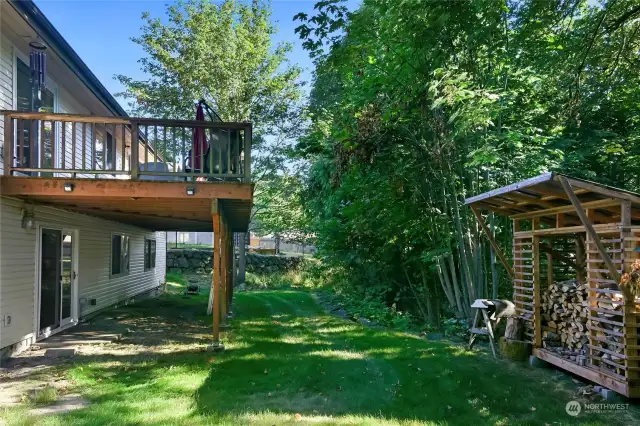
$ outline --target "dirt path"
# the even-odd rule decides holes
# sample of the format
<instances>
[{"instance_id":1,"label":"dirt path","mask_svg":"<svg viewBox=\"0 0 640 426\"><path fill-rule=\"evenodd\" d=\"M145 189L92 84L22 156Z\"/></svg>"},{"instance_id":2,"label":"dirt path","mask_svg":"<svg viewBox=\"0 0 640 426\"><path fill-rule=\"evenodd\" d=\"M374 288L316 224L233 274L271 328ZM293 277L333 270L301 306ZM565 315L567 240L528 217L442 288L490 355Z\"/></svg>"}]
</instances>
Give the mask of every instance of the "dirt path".
<instances>
[{"instance_id":1,"label":"dirt path","mask_svg":"<svg viewBox=\"0 0 640 426\"><path fill-rule=\"evenodd\" d=\"M174 303L163 297L139 304L126 306L107 311L96 316L89 320L40 342L17 355L4 361L0 370L0 408L15 407L27 402L44 389L53 388L56 392L58 405L65 405L70 409L81 408L87 404L77 396L68 392L71 385L65 373L69 365L78 363L129 357L142 359L181 350L197 349L206 347L209 329L194 319L198 311L187 309L182 312L175 312ZM52 349L67 349L76 352L73 356L51 356L46 353ZM206 289L208 285L208 276L188 277ZM183 297L188 307L193 297L179 295L182 289L173 292L170 297ZM34 408L41 414L56 413L56 409Z\"/></svg>"}]
</instances>

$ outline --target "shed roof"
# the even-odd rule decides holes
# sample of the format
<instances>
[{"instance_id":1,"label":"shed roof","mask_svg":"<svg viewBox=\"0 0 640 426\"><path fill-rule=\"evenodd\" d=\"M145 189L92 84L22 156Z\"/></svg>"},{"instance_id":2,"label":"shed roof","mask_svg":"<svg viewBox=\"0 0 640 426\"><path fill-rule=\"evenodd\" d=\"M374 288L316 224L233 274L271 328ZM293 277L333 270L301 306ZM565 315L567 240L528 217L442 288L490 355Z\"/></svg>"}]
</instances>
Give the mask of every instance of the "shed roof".
<instances>
[{"instance_id":1,"label":"shed roof","mask_svg":"<svg viewBox=\"0 0 640 426\"><path fill-rule=\"evenodd\" d=\"M640 208L640 194L553 172L550 172L531 178L475 196L465 199L465 205L470 205L480 209L492 211L496 213L509 216L571 206L570 202L560 182L559 177L563 176L568 180L579 199L583 203L602 200L623 200L630 201L634 207ZM620 214L620 205L597 207L598 212L604 215L615 216Z\"/></svg>"}]
</instances>

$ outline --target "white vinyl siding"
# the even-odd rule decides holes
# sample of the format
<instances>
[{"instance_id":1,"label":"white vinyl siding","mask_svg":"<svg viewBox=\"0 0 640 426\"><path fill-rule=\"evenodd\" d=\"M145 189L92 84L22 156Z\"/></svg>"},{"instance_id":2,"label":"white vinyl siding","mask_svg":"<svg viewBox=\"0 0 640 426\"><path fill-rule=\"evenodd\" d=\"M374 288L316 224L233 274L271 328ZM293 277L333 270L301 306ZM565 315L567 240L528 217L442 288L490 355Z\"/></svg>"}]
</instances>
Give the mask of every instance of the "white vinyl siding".
<instances>
[{"instance_id":1,"label":"white vinyl siding","mask_svg":"<svg viewBox=\"0 0 640 426\"><path fill-rule=\"evenodd\" d=\"M167 232L161 231L155 233L156 235L156 253L155 274L157 278L160 283L164 283L166 279L166 261L167 239ZM148 272L152 272L155 270L147 271Z\"/></svg>"},{"instance_id":2,"label":"white vinyl siding","mask_svg":"<svg viewBox=\"0 0 640 426\"><path fill-rule=\"evenodd\" d=\"M155 232L116 222L42 205L30 204L27 209L33 210L36 224L78 230L78 303L78 313L81 317L157 287L165 281L166 232ZM26 207L24 201L0 196L0 349L21 342L34 340L32 334L36 326L37 244L38 238L37 229L23 229L21 225L21 210ZM6 27L0 26L2 33L0 39L0 109L14 110L15 64L15 48L6 35ZM52 78L49 82L55 97L55 112L74 114L95 114L86 107L91 104L79 98L74 88L80 82L56 81ZM62 126L58 124L55 130L56 158L55 165L60 167L63 154L66 168L71 168L73 147L75 143L75 163L78 168L82 166L82 125L77 124L75 142L73 140L71 123L65 126L66 143L64 154L61 149ZM110 277L111 234L115 232L130 236L130 272L127 276ZM156 268L144 271L144 238L156 239ZM117 152L115 159L117 169L121 168L122 129L117 126L115 133ZM88 144L85 153L85 167L91 169L92 145ZM0 115L0 156L4 144L4 116ZM86 139L93 140L91 126L87 124ZM3 321L4 315L11 316L11 325L4 326ZM0 175L3 174L4 158L0 157ZM114 178L111 174L104 174L97 177ZM79 175L75 177L96 177L91 175ZM96 305L90 305L91 299L96 299ZM122 175L115 176L119 179L126 178ZM70 176L69 172L59 176Z\"/></svg>"},{"instance_id":3,"label":"white vinyl siding","mask_svg":"<svg viewBox=\"0 0 640 426\"><path fill-rule=\"evenodd\" d=\"M154 232L116 222L36 204L33 208L36 222L43 226L51 226L78 230L78 297L88 302L78 307L80 317L157 287L165 281L166 232ZM23 202L1 196L0 201L0 288L0 315L12 315L11 326L0 328L0 348L14 344L33 332L34 325L36 266L37 229L22 229L21 224L21 212ZM111 233L122 233L130 236L130 273L122 277L110 277ZM156 239L156 268L144 272L144 238ZM90 299L96 299L96 306L89 305Z\"/></svg>"},{"instance_id":4,"label":"white vinyl siding","mask_svg":"<svg viewBox=\"0 0 640 426\"><path fill-rule=\"evenodd\" d=\"M9 110L13 109L13 49L11 45L7 43L4 37L0 37L2 40L0 47L0 109L5 109ZM3 156L4 138L4 116L0 114L0 156ZM0 161L0 176L3 173L4 161Z\"/></svg>"}]
</instances>

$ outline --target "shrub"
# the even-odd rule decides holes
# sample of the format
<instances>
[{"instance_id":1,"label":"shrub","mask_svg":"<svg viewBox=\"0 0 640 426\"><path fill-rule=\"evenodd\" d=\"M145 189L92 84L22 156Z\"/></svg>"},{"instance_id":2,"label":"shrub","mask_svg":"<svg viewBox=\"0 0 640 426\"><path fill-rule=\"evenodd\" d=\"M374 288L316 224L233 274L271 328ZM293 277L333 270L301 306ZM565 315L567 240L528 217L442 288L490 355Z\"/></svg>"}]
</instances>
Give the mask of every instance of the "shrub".
<instances>
[{"instance_id":1,"label":"shrub","mask_svg":"<svg viewBox=\"0 0 640 426\"><path fill-rule=\"evenodd\" d=\"M444 332L447 337L469 338L469 327L466 319L448 318L443 322Z\"/></svg>"},{"instance_id":2,"label":"shrub","mask_svg":"<svg viewBox=\"0 0 640 426\"><path fill-rule=\"evenodd\" d=\"M325 282L323 278L323 268L318 262L310 260L306 260L296 269L281 273L259 274L247 272L245 283L248 289L260 290L273 289L287 289L292 288L314 290L323 286Z\"/></svg>"}]
</instances>

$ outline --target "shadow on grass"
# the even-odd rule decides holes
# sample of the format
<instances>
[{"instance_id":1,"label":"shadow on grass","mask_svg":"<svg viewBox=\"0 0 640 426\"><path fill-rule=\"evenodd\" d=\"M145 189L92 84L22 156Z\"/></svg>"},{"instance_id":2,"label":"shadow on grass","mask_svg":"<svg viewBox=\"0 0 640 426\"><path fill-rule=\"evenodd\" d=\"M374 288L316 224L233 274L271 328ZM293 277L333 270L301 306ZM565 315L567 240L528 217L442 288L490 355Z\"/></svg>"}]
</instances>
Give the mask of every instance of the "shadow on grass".
<instances>
[{"instance_id":1,"label":"shadow on grass","mask_svg":"<svg viewBox=\"0 0 640 426\"><path fill-rule=\"evenodd\" d=\"M227 352L217 360L210 374L196 394L197 412L203 415L223 418L231 414L239 416L247 412L271 412L291 416L297 413L308 418L315 416L351 416L396 421L446 422L456 424L493 424L502 423L531 424L573 423L587 420L598 422L598 417L583 417L577 420L566 414L565 404L574 397L558 383L550 383L548 374L525 370L522 366L494 360L446 342L429 342L414 336L382 330L369 330L358 324L343 321L320 312L309 294L293 292L257 292L238 295L236 308L238 315L229 339Z\"/></svg>"},{"instance_id":2,"label":"shadow on grass","mask_svg":"<svg viewBox=\"0 0 640 426\"><path fill-rule=\"evenodd\" d=\"M90 407L61 417L61 424L89 424L100 423L123 424L278 424L295 422L297 414L310 423L396 424L406 422L461 424L628 424L627 417L585 416L574 418L565 413L565 404L573 397L566 386L552 379L548 371L531 371L520 365L492 359L444 341L429 342L415 336L383 330L375 330L327 315L317 305L310 294L292 291L238 293L234 307L236 314L230 331L223 335L227 349L222 355L206 352L210 319L201 313L206 305L207 295L184 299L176 293L156 303L152 300L109 313L106 318L95 320L96 326L107 320L127 324L143 324L124 343L134 345L144 341L145 351L140 353L78 356L69 375L92 403ZM157 330L150 334L146 329L155 322ZM166 352L162 342L174 345ZM179 336L182 327L186 336Z\"/></svg>"}]
</instances>

